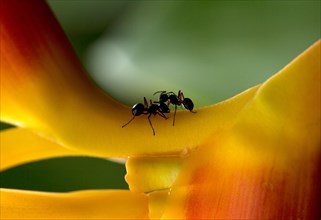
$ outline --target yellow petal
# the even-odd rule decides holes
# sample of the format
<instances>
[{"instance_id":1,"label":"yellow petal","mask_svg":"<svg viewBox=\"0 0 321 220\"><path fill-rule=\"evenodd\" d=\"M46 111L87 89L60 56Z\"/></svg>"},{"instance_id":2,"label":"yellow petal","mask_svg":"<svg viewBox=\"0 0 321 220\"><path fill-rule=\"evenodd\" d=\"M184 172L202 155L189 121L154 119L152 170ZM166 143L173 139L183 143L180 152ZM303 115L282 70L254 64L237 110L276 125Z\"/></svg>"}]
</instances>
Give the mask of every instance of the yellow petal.
<instances>
[{"instance_id":1,"label":"yellow petal","mask_svg":"<svg viewBox=\"0 0 321 220\"><path fill-rule=\"evenodd\" d=\"M240 97L206 108L196 109L197 113L193 114L187 111L179 111L176 116L176 122L174 128L169 121L157 116L150 118L157 134L153 135L146 115L137 117L132 123L123 128L121 127L132 118L131 109L122 105L100 91L87 77L72 50L65 36L47 5L42 1L29 1L3 0L1 10L1 64L0 68L1 76L1 120L20 126L27 127L62 145L92 154L107 157L118 157L137 156L155 154L178 154L183 151L195 148L213 133L233 125L237 114L257 88L256 86ZM137 102L143 101L142 97L137 97ZM174 114L170 114L171 120Z\"/></svg>"},{"instance_id":2,"label":"yellow petal","mask_svg":"<svg viewBox=\"0 0 321 220\"><path fill-rule=\"evenodd\" d=\"M149 201L148 199L149 207L149 218L152 219L161 219L162 216L166 207L166 204L168 200L169 190L160 190L162 191L157 191L149 193L148 195Z\"/></svg>"},{"instance_id":3,"label":"yellow petal","mask_svg":"<svg viewBox=\"0 0 321 220\"><path fill-rule=\"evenodd\" d=\"M148 203L147 196L133 193L123 190L114 191L102 190L80 191L65 193L49 193L28 191L4 189L1 189L0 193L1 197L1 211L0 213L1 219L65 219L114 219L148 219Z\"/></svg>"},{"instance_id":4,"label":"yellow petal","mask_svg":"<svg viewBox=\"0 0 321 220\"><path fill-rule=\"evenodd\" d=\"M321 153L320 120L320 40L277 74L261 86L256 94L239 115L238 122L230 129L223 132L219 135L213 135L204 145L198 148L186 162L174 186L164 215L164 219L319 219L321 215L319 205L321 194L321 176L320 171Z\"/></svg>"},{"instance_id":5,"label":"yellow petal","mask_svg":"<svg viewBox=\"0 0 321 220\"><path fill-rule=\"evenodd\" d=\"M1 148L0 161L0 170L2 170L25 163L31 162L37 160L45 159L53 157L68 156L83 156L86 154L83 154L78 151L73 151L63 147L56 143L43 138L30 131L26 129L20 128L13 128L0 132L0 144Z\"/></svg>"},{"instance_id":6,"label":"yellow petal","mask_svg":"<svg viewBox=\"0 0 321 220\"><path fill-rule=\"evenodd\" d=\"M183 157L171 157L157 158L149 157L147 158L129 158L126 163L127 174L125 178L132 192L150 192L156 190L165 189L169 189L173 183L176 179L177 175L180 171L181 165L184 159Z\"/></svg>"}]
</instances>

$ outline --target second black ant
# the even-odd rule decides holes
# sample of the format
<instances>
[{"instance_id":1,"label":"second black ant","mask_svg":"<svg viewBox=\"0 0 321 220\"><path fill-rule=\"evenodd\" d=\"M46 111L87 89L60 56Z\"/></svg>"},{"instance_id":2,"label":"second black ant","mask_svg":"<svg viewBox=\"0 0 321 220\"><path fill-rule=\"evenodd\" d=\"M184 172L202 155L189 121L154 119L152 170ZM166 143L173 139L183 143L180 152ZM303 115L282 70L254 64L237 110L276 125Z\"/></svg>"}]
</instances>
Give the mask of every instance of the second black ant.
<instances>
[{"instance_id":1,"label":"second black ant","mask_svg":"<svg viewBox=\"0 0 321 220\"><path fill-rule=\"evenodd\" d=\"M169 113L170 111L168 107L164 102L154 103L150 100L150 105L148 105L148 103L145 97L144 98L144 104L140 103L135 103L137 104L133 105L132 110L133 117L127 123L122 126L122 128L126 126L132 121L133 121L136 116L139 116L143 114L146 115L148 115L148 120L153 132L153 135L155 135L155 131L153 127L150 119L151 115L155 115L157 114L164 118L164 119L168 119L164 113Z\"/></svg>"},{"instance_id":2,"label":"second black ant","mask_svg":"<svg viewBox=\"0 0 321 220\"><path fill-rule=\"evenodd\" d=\"M182 90L179 90L177 95L173 92L159 91L155 92L154 95L160 93L159 100L157 103L164 104L168 106L169 104L173 104L175 107L173 123L173 127L175 123L175 122L177 106L185 106L183 107L193 113L197 113L193 111L192 111L194 107L194 104L190 98L185 98L183 94L184 93L180 91Z\"/></svg>"}]
</instances>

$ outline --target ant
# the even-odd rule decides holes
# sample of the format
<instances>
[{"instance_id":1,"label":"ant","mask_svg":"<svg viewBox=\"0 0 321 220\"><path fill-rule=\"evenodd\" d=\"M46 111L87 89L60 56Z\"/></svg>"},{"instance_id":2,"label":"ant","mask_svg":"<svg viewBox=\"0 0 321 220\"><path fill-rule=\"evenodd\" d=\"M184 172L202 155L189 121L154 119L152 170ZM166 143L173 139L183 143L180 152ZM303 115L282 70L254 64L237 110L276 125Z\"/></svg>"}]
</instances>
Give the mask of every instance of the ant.
<instances>
[{"instance_id":1,"label":"ant","mask_svg":"<svg viewBox=\"0 0 321 220\"><path fill-rule=\"evenodd\" d=\"M145 115L149 114L148 116L148 120L153 132L154 137L155 136L155 132L151 122L150 118L152 114L154 115L158 114L159 115L165 119L168 119L168 117L166 117L164 113L169 113L170 111L168 107L165 103L157 103L159 104L152 103L151 99L150 101L150 105L148 107L148 103L145 97L144 98L144 104L140 103L135 103L137 104L133 105L132 110L133 118L128 121L127 123L122 126L122 128L126 126L137 116L139 116L143 114Z\"/></svg>"},{"instance_id":2,"label":"ant","mask_svg":"<svg viewBox=\"0 0 321 220\"><path fill-rule=\"evenodd\" d=\"M173 123L173 127L175 123L175 122L177 106L181 106L183 105L185 109L186 109L193 113L197 113L193 111L194 105L191 99L189 98L184 98L183 92L180 91L182 90L179 90L177 96L174 92L158 91L153 94L154 95L160 93L159 99L158 103L164 103L166 106L165 102L169 103L166 105L173 104L175 107Z\"/></svg>"}]
</instances>

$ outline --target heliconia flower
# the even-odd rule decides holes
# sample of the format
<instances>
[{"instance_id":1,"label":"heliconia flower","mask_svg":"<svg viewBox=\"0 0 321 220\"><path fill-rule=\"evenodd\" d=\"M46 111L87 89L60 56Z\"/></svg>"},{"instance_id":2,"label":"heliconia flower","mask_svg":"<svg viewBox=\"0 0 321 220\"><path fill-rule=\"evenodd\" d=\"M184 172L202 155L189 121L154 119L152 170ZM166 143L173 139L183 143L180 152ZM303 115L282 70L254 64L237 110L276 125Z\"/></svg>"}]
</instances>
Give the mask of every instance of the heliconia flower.
<instances>
[{"instance_id":1,"label":"heliconia flower","mask_svg":"<svg viewBox=\"0 0 321 220\"><path fill-rule=\"evenodd\" d=\"M250 99L238 115L235 124L230 128L214 134L200 146L188 159L172 189L168 208L165 212L164 218L193 219L321 219L321 178L320 167L321 163L320 92L320 53L321 49L319 41L277 74L265 82Z\"/></svg>"},{"instance_id":2,"label":"heliconia flower","mask_svg":"<svg viewBox=\"0 0 321 220\"><path fill-rule=\"evenodd\" d=\"M126 179L131 190L88 190L66 193L53 193L6 189L0 191L1 219L209 219L320 219L321 182L320 169L321 162L320 111L320 49L321 41L319 40L278 73L262 84L251 88L235 97L214 105L197 109L197 114L192 114L187 111L178 111L176 117L185 123L176 123L174 127L167 121L159 117L152 118L157 132L156 136L152 135L147 119L143 117L135 117L135 124L122 129L122 125L131 118L130 108L119 103L98 89L83 70L64 34L47 5L44 1L29 1L3 0L1 4L0 18L1 32L0 62L1 80L1 121L13 124L18 127L1 132L1 170L32 161L59 156L86 155L100 157L128 157Z\"/></svg>"}]
</instances>

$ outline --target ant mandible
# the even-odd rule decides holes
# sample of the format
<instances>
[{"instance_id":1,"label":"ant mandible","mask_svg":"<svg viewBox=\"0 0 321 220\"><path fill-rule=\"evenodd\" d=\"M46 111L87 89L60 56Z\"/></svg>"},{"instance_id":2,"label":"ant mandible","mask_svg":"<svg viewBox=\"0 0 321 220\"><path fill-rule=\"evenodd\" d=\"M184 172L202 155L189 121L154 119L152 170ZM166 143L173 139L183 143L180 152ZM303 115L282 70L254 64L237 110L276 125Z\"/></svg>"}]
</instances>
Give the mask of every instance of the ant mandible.
<instances>
[{"instance_id":1,"label":"ant mandible","mask_svg":"<svg viewBox=\"0 0 321 220\"><path fill-rule=\"evenodd\" d=\"M197 113L193 111L194 105L191 99L189 98L184 98L183 92L180 91L182 90L179 90L177 96L174 92L158 91L153 94L154 95L160 93L159 99L158 103L163 103L166 105L165 103L172 104L175 106L174 116L173 123L173 127L175 123L175 122L177 106L181 106L183 105L185 109L186 109L193 113Z\"/></svg>"},{"instance_id":2,"label":"ant mandible","mask_svg":"<svg viewBox=\"0 0 321 220\"><path fill-rule=\"evenodd\" d=\"M143 114L145 115L149 114L148 116L148 120L153 132L153 135L155 135L155 132L151 122L150 118L152 114L154 115L158 114L159 115L165 119L168 119L165 115L164 113L169 113L170 111L168 107L164 102L155 104L150 100L150 104L148 107L148 103L145 97L144 98L144 104L140 103L135 103L137 104L133 105L132 110L133 118L128 121L127 123L122 126L122 128L126 126L132 121L133 121L136 116L139 116Z\"/></svg>"}]
</instances>

